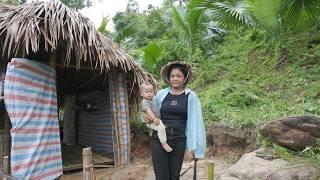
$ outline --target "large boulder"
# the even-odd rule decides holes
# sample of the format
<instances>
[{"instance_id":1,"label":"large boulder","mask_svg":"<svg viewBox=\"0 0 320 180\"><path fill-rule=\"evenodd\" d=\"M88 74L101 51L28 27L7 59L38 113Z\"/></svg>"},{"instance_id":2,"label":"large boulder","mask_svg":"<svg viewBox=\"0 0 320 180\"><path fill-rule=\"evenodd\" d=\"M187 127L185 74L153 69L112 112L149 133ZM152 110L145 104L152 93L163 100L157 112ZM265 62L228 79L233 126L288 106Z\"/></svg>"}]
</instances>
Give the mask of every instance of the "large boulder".
<instances>
[{"instance_id":1,"label":"large boulder","mask_svg":"<svg viewBox=\"0 0 320 180\"><path fill-rule=\"evenodd\" d=\"M268 160L264 159L262 155L266 155L268 154L266 150L261 148L252 152L244 154L235 164L231 166L225 171L217 176L217 180L238 180L242 179L255 180L286 180L293 179L314 180L320 178L320 169L317 167L310 164L300 164L290 165L287 161L280 159L274 159L272 158Z\"/></svg>"},{"instance_id":2,"label":"large boulder","mask_svg":"<svg viewBox=\"0 0 320 180\"><path fill-rule=\"evenodd\" d=\"M276 170L287 166L288 162L282 159L266 160L262 158L256 156L256 152L260 152L264 150L262 149L258 149L258 150L245 154L233 165L223 174L219 177L216 179L222 180L230 178L243 179L252 179L257 180L261 179L261 180L266 178L268 174L272 173Z\"/></svg>"},{"instance_id":3,"label":"large boulder","mask_svg":"<svg viewBox=\"0 0 320 180\"><path fill-rule=\"evenodd\" d=\"M293 165L295 166L288 167L281 169L279 169L274 172L273 172L267 176L266 180L285 180L292 179L311 180L320 179L320 169L317 168L317 167L310 165Z\"/></svg>"},{"instance_id":4,"label":"large boulder","mask_svg":"<svg viewBox=\"0 0 320 180\"><path fill-rule=\"evenodd\" d=\"M271 139L275 143L282 146L295 150L302 150L308 146L312 146L316 145L317 139L320 139L320 119L318 116L310 115L300 115L298 116L294 116L286 117L282 119L269 122L260 128L260 134L265 137Z\"/></svg>"}]
</instances>

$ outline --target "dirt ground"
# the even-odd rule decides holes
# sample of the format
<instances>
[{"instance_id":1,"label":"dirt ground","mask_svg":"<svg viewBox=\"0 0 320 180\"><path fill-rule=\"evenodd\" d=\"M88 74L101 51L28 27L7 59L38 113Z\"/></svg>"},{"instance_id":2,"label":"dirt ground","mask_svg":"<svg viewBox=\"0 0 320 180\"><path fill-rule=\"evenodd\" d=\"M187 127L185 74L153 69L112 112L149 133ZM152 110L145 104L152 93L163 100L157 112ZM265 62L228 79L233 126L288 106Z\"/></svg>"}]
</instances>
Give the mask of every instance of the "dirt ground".
<instances>
[{"instance_id":1,"label":"dirt ground","mask_svg":"<svg viewBox=\"0 0 320 180\"><path fill-rule=\"evenodd\" d=\"M131 157L132 155L131 164L114 168L96 168L94 171L95 179L100 180L155 180L151 159L150 148L150 140L147 136L134 140L134 145L132 146L132 150ZM206 159L199 160L197 164L197 179L202 180L207 179L207 164L209 161L213 161L215 166L215 174L218 175L224 172L232 164L223 158L213 158L212 152L208 151ZM181 174L181 180L193 180L193 171L194 161L191 162L184 162L182 167ZM65 174L59 179L64 180L73 180L82 179L82 172L77 172L70 174Z\"/></svg>"},{"instance_id":2,"label":"dirt ground","mask_svg":"<svg viewBox=\"0 0 320 180\"><path fill-rule=\"evenodd\" d=\"M154 180L155 178L152 166L152 164L147 163L149 164L132 164L125 167L113 173L106 176L102 176L96 179L111 180ZM184 162L182 169L180 175L181 173L180 179L183 180L192 180L193 178L193 170L194 162ZM208 159L204 160L201 160L197 162L197 180L203 180L207 179L207 175L206 168ZM226 161L215 159L213 159L215 166L215 172L216 176L221 173L230 166L230 164L225 162Z\"/></svg>"}]
</instances>

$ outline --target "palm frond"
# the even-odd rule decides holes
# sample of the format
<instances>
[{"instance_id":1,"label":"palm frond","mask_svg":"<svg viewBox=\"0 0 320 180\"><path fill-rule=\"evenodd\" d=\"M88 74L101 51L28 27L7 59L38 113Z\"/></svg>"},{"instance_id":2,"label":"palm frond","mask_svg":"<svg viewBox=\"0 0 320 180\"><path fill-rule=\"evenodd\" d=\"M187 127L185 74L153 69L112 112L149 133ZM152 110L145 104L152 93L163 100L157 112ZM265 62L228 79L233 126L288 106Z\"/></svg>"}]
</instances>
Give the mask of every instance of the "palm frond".
<instances>
[{"instance_id":1,"label":"palm frond","mask_svg":"<svg viewBox=\"0 0 320 180\"><path fill-rule=\"evenodd\" d=\"M272 2L269 0L245 0L246 4L249 11L258 21L260 26L261 25L267 27L267 29L274 30L279 29L279 27L281 27L282 20L280 15L279 14L280 6L281 4L281 0L273 0Z\"/></svg>"},{"instance_id":2,"label":"palm frond","mask_svg":"<svg viewBox=\"0 0 320 180\"><path fill-rule=\"evenodd\" d=\"M203 9L199 9L195 8L204 0L191 0L188 5L187 8L186 16L186 20L188 23L190 29L190 33L192 34L196 33L201 26L202 22L202 19L204 14L204 10Z\"/></svg>"},{"instance_id":3,"label":"palm frond","mask_svg":"<svg viewBox=\"0 0 320 180\"><path fill-rule=\"evenodd\" d=\"M174 6L172 6L172 14L171 12L173 23L174 21L175 26L183 30L184 34L184 38L187 39L192 39L192 35L190 31L189 27L185 20L185 14L182 9L178 8Z\"/></svg>"},{"instance_id":4,"label":"palm frond","mask_svg":"<svg viewBox=\"0 0 320 180\"><path fill-rule=\"evenodd\" d=\"M307 19L315 20L319 20L320 14L320 1L316 0L283 0L280 7L280 12L282 17L284 17L288 25L293 25L293 26L297 25L298 21L302 20L305 13L309 18Z\"/></svg>"},{"instance_id":5,"label":"palm frond","mask_svg":"<svg viewBox=\"0 0 320 180\"><path fill-rule=\"evenodd\" d=\"M107 16L103 18L98 29L98 30L100 33L104 33L108 24L110 20L108 16Z\"/></svg>"},{"instance_id":6,"label":"palm frond","mask_svg":"<svg viewBox=\"0 0 320 180\"><path fill-rule=\"evenodd\" d=\"M215 2L208 0L203 0L198 4L197 4L196 8L200 9L204 9L206 10L208 15L212 17L214 21L218 21L226 26L240 26L244 25L249 26L254 26L255 22L253 18L250 14L247 9L246 3L244 1L240 1L235 3L227 2Z\"/></svg>"},{"instance_id":7,"label":"palm frond","mask_svg":"<svg viewBox=\"0 0 320 180\"><path fill-rule=\"evenodd\" d=\"M132 35L136 32L136 24L134 23L132 23L125 26L125 27L120 30L121 31L116 32L114 39L115 42L119 43L126 38Z\"/></svg>"},{"instance_id":8,"label":"palm frond","mask_svg":"<svg viewBox=\"0 0 320 180\"><path fill-rule=\"evenodd\" d=\"M206 24L207 28L207 32L205 38L206 39L217 39L221 40L223 36L226 32L226 30L220 27L218 23L213 21L210 21L210 22Z\"/></svg>"},{"instance_id":9,"label":"palm frond","mask_svg":"<svg viewBox=\"0 0 320 180\"><path fill-rule=\"evenodd\" d=\"M155 43L149 43L144 50L144 62L148 65L156 65L156 60L160 57L162 49Z\"/></svg>"}]
</instances>

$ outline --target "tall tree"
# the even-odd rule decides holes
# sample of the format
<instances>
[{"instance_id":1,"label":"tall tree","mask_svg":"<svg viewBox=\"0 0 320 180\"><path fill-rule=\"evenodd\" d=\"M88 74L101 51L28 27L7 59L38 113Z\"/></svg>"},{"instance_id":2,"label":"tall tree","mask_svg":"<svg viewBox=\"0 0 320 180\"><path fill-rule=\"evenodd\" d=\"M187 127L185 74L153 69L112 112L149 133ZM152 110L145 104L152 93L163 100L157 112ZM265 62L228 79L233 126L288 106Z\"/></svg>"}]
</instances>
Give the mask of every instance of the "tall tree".
<instances>
[{"instance_id":1,"label":"tall tree","mask_svg":"<svg viewBox=\"0 0 320 180\"><path fill-rule=\"evenodd\" d=\"M90 0L62 0L60 1L69 7L77 11L84 8L84 7L88 7L92 6L92 1Z\"/></svg>"},{"instance_id":2,"label":"tall tree","mask_svg":"<svg viewBox=\"0 0 320 180\"><path fill-rule=\"evenodd\" d=\"M25 3L25 0L0 0L0 4L15 5L19 5Z\"/></svg>"},{"instance_id":3,"label":"tall tree","mask_svg":"<svg viewBox=\"0 0 320 180\"><path fill-rule=\"evenodd\" d=\"M127 4L126 10L127 12L131 12L138 13L139 11L139 5L137 1L135 0L129 0Z\"/></svg>"}]
</instances>

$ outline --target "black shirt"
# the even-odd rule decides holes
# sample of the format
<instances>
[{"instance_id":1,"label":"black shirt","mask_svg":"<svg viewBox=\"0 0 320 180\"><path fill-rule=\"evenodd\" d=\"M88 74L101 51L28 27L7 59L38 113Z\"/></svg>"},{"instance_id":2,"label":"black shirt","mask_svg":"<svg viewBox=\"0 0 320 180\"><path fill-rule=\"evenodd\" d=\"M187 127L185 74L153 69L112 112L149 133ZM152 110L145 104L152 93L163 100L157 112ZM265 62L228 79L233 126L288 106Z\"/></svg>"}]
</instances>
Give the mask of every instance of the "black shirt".
<instances>
[{"instance_id":1,"label":"black shirt","mask_svg":"<svg viewBox=\"0 0 320 180\"><path fill-rule=\"evenodd\" d=\"M173 95L169 92L168 94L163 101L161 107L160 111L161 115L161 119L166 126L169 127L175 128L181 131L181 132L185 132L186 125L187 119L187 109L188 105L187 96L185 93L179 94L181 95Z\"/></svg>"}]
</instances>

